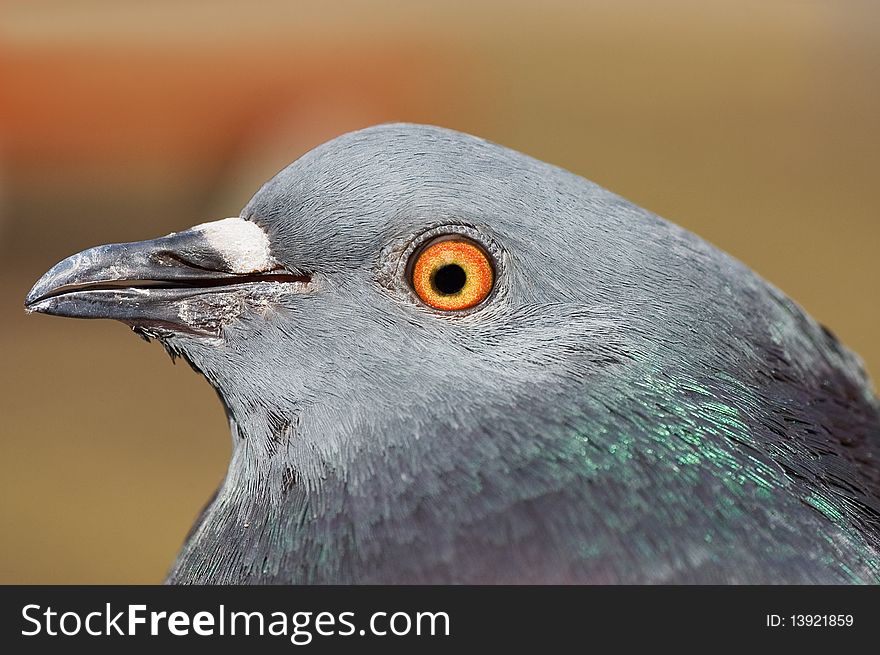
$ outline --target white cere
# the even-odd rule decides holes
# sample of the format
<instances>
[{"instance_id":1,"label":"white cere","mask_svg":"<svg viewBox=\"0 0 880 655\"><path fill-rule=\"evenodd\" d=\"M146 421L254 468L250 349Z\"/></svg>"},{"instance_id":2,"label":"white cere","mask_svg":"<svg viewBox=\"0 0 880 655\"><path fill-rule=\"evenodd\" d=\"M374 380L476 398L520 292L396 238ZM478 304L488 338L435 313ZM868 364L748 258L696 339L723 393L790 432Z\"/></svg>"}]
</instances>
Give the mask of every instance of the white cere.
<instances>
[{"instance_id":1,"label":"white cere","mask_svg":"<svg viewBox=\"0 0 880 655\"><path fill-rule=\"evenodd\" d=\"M238 217L231 217L194 226L192 230L200 232L208 242L224 259L230 272L244 274L268 271L277 266L277 262L271 254L269 238L265 231L255 223Z\"/></svg>"}]
</instances>

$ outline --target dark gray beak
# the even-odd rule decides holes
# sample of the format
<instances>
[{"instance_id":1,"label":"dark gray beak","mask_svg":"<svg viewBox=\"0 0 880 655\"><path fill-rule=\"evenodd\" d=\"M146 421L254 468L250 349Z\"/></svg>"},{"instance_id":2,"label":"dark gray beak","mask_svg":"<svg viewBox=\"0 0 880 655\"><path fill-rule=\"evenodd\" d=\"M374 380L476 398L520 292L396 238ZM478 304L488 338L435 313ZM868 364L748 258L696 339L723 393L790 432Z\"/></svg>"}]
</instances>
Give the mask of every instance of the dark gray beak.
<instances>
[{"instance_id":1,"label":"dark gray beak","mask_svg":"<svg viewBox=\"0 0 880 655\"><path fill-rule=\"evenodd\" d=\"M205 224L160 238L141 242L104 245L88 249L61 261L39 279L25 299L26 311L67 317L117 319L134 327L214 335L219 327L217 312L224 294L239 293L260 284L275 283L302 285L309 282L308 276L285 268L271 255L268 236L256 223L237 218L231 218Z\"/></svg>"}]
</instances>

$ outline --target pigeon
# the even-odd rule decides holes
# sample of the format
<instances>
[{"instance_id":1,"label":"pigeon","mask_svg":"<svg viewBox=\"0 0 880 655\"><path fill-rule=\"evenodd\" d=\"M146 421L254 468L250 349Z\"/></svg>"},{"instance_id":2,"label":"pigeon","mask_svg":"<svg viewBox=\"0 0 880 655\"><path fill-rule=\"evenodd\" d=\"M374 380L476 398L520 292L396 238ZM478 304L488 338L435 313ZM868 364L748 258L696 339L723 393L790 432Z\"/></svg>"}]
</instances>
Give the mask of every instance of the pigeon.
<instances>
[{"instance_id":1,"label":"pigeon","mask_svg":"<svg viewBox=\"0 0 880 655\"><path fill-rule=\"evenodd\" d=\"M216 389L228 416L233 446L227 475L191 530L166 580L171 584L603 584L880 583L880 405L859 359L789 298L738 261L689 232L579 176L474 136L434 126L388 123L339 136L307 153L268 181L237 215L153 240L98 246L61 261L38 281L25 300L27 311L68 317L117 319L186 361Z\"/></svg>"}]
</instances>

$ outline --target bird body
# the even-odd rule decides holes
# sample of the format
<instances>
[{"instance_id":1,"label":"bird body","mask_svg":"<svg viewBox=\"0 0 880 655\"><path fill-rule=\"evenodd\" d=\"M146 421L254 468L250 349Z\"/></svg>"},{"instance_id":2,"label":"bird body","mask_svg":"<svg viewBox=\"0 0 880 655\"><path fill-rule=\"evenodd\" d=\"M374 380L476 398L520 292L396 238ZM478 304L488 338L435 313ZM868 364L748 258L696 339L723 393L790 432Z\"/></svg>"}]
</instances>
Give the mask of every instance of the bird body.
<instances>
[{"instance_id":1,"label":"bird body","mask_svg":"<svg viewBox=\"0 0 880 655\"><path fill-rule=\"evenodd\" d=\"M236 219L218 229L200 227L150 242L96 248L64 261L39 281L27 299L30 310L63 315L118 318L185 359L215 386L229 416L234 448L226 479L193 528L167 580L172 583L834 583L880 582L880 405L857 358L786 296L734 259L682 229L571 173L472 136L430 126L384 125L344 135L306 154L264 185ZM485 266L486 295L456 311L457 290L444 296L451 304L430 303L413 284L413 269L436 244L446 266ZM128 280L169 281L165 288L107 289L107 275L124 245ZM450 240L483 255L464 263L442 245Z\"/></svg>"}]
</instances>

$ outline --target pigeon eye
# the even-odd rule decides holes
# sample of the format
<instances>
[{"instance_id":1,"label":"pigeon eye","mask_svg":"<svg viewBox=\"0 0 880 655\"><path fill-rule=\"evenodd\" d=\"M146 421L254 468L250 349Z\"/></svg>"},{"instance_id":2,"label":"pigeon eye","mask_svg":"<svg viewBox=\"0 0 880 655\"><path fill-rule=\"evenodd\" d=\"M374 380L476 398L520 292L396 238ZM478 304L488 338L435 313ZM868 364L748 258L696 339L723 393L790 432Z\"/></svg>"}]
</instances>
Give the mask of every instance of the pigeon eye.
<instances>
[{"instance_id":1,"label":"pigeon eye","mask_svg":"<svg viewBox=\"0 0 880 655\"><path fill-rule=\"evenodd\" d=\"M489 295L494 283L494 271L489 256L484 249L471 240L459 235L447 235L433 239L415 253L411 266L412 285L416 293L424 303L436 309L451 311L468 309L480 303Z\"/></svg>"}]
</instances>

